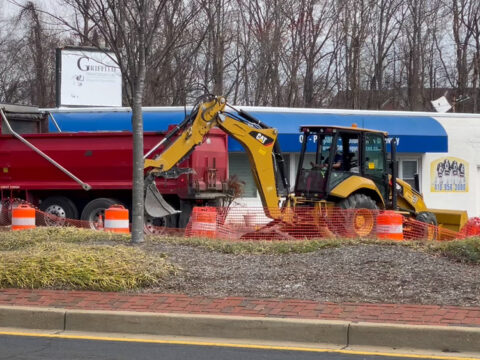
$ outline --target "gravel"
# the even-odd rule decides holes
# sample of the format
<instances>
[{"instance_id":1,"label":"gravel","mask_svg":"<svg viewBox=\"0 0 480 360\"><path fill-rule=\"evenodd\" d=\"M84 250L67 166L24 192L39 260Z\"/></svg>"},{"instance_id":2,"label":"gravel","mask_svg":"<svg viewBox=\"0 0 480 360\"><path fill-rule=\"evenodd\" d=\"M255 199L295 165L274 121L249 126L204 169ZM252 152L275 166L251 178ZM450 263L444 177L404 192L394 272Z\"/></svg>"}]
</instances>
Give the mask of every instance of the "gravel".
<instances>
[{"instance_id":1,"label":"gravel","mask_svg":"<svg viewBox=\"0 0 480 360\"><path fill-rule=\"evenodd\" d=\"M480 266L471 265L454 262L446 258L429 254L402 246L356 245L332 248L304 254L272 255L241 255L225 254L195 247L164 243L153 246L151 250L165 253L170 261L182 268L179 274L173 277L161 286L148 291L177 293L215 297L238 296L260 298L287 298L306 299L324 302L409 303L466 306L480 306Z\"/></svg>"}]
</instances>

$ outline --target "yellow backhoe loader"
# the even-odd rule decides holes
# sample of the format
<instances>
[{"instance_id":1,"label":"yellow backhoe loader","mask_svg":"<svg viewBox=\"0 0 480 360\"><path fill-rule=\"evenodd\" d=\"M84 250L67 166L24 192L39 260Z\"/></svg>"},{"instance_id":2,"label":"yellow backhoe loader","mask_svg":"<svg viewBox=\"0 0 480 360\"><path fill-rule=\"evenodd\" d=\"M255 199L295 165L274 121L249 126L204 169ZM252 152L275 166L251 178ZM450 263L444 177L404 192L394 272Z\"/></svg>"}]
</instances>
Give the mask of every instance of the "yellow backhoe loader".
<instances>
[{"instance_id":1,"label":"yellow backhoe loader","mask_svg":"<svg viewBox=\"0 0 480 360\"><path fill-rule=\"evenodd\" d=\"M300 128L303 138L295 185L292 192L284 170L284 161L277 139L278 132L246 112L232 108L222 96L204 95L194 107L190 115L165 138L161 151L154 159L145 158L146 180L146 212L153 217L163 217L176 211L162 200L153 180L157 177L171 176L179 173L175 168L195 147L203 142L211 128L217 127L242 144L248 154L254 178L266 215L274 220L269 226L280 225L285 233L295 233L295 225L303 220L296 218L299 209L310 209L315 216L306 219L317 231L312 233L318 236L328 236L338 232L352 236L368 236L375 230L375 216L373 211L364 211L359 209L390 209L401 213L408 219L415 219L425 224L438 225L457 231L467 222L467 215L465 211L434 210L428 209L421 194L407 183L396 177L396 143L392 141L391 159L387 158L386 144L387 132L351 127L305 125ZM328 221L337 209L355 209L348 218L334 224ZM435 226L425 226L426 235L431 239L438 236Z\"/></svg>"}]
</instances>

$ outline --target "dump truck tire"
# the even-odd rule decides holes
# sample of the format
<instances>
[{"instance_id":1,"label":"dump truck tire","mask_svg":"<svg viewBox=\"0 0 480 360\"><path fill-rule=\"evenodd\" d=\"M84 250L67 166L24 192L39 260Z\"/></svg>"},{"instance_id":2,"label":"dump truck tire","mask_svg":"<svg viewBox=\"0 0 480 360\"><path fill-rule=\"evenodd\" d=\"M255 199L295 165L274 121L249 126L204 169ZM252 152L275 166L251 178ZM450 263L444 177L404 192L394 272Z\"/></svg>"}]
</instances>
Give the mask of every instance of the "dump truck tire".
<instances>
[{"instance_id":1,"label":"dump truck tire","mask_svg":"<svg viewBox=\"0 0 480 360\"><path fill-rule=\"evenodd\" d=\"M430 225L433 225L433 227L417 223L414 227L414 231L415 237L418 233L419 239L433 240L436 240L438 235L438 228L437 230L438 223L435 214L430 212L419 212L416 216L416 220L419 222Z\"/></svg>"},{"instance_id":2,"label":"dump truck tire","mask_svg":"<svg viewBox=\"0 0 480 360\"><path fill-rule=\"evenodd\" d=\"M344 210L353 209L350 211L341 211L337 220L337 224L336 228L339 233L339 235L351 237L366 237L375 234L376 222L375 218L376 218L375 210L378 210L378 206L374 200L365 194L354 194L340 201L337 205L339 209Z\"/></svg>"},{"instance_id":3,"label":"dump truck tire","mask_svg":"<svg viewBox=\"0 0 480 360\"><path fill-rule=\"evenodd\" d=\"M86 222L85 227L92 229L97 230L103 229L103 224L105 216L105 210L114 205L123 205L121 202L115 199L107 198L98 198L89 202L84 208L81 215L81 220Z\"/></svg>"},{"instance_id":4,"label":"dump truck tire","mask_svg":"<svg viewBox=\"0 0 480 360\"><path fill-rule=\"evenodd\" d=\"M145 212L144 219L144 233L148 235L160 235L165 232L167 228L176 228L177 218L178 220L178 215L168 215L164 217L158 218L154 218L149 215Z\"/></svg>"},{"instance_id":5,"label":"dump truck tire","mask_svg":"<svg viewBox=\"0 0 480 360\"><path fill-rule=\"evenodd\" d=\"M62 226L66 225L68 219L78 219L79 214L76 206L73 201L66 197L62 196L53 196L49 197L42 201L39 207L42 212L37 214L37 225L56 226Z\"/></svg>"}]
</instances>

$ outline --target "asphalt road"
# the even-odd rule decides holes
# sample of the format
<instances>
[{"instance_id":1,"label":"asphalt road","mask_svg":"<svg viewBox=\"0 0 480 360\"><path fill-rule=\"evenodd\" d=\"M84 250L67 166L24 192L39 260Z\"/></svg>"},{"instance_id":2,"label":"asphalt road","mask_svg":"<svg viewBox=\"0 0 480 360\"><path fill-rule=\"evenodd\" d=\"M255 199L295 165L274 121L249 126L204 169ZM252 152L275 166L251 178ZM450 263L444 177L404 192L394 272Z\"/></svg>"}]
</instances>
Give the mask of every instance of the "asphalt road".
<instances>
[{"instance_id":1,"label":"asphalt road","mask_svg":"<svg viewBox=\"0 0 480 360\"><path fill-rule=\"evenodd\" d=\"M280 350L266 348L256 348L221 346L203 346L183 344L174 344L166 342L149 342L145 340L111 341L63 338L59 337L0 335L0 359L17 360L43 359L47 360L73 360L77 359L126 360L157 359L168 360L189 359L202 360L225 359L232 360L257 359L280 360L288 359L303 360L365 360L386 360L407 359L401 356L373 355L359 352L352 354L338 352L320 351ZM408 359L416 359L409 354ZM430 358L421 356L422 360ZM452 357L450 359L455 360L458 358Z\"/></svg>"}]
</instances>

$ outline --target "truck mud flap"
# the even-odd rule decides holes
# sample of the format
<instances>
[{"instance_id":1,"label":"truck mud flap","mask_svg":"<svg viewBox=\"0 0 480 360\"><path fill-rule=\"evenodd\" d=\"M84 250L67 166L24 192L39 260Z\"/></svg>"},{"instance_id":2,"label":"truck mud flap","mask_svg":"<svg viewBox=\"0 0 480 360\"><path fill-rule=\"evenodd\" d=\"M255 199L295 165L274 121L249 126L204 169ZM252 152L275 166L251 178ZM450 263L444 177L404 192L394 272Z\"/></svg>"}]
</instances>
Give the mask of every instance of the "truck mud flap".
<instances>
[{"instance_id":1,"label":"truck mud flap","mask_svg":"<svg viewBox=\"0 0 480 360\"><path fill-rule=\"evenodd\" d=\"M180 213L180 211L176 210L169 204L165 201L163 197L160 193L154 182L150 182L146 187L145 196L145 209L146 213L152 217L156 218L163 217Z\"/></svg>"}]
</instances>

